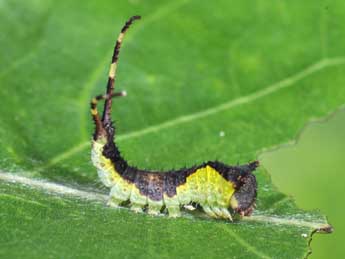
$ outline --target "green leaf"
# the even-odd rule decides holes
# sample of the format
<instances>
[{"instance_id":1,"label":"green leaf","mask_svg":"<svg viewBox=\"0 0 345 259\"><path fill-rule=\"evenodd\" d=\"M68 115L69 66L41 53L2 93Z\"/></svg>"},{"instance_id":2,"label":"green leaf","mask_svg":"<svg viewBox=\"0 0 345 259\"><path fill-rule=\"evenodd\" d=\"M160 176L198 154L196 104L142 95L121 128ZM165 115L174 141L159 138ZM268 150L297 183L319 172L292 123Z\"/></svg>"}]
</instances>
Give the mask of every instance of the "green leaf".
<instances>
[{"instance_id":1,"label":"green leaf","mask_svg":"<svg viewBox=\"0 0 345 259\"><path fill-rule=\"evenodd\" d=\"M315 231L329 231L330 227L324 216L317 211L305 211L296 207L292 199L281 193L273 186L267 172L261 167L257 174L259 185L258 207L253 216L235 223L206 219L186 213L184 218L174 219L135 214L125 209L112 209L105 206L107 190L99 182L90 161L90 138L93 128L89 113L89 101L93 95L104 92L113 44L124 21L131 15L141 14L144 18L131 28L123 43L117 80L117 88L128 90L128 98L116 100L113 114L118 130L118 144L123 154L131 164L150 169L170 169L218 159L230 164L247 162L256 158L262 151L293 140L305 124L311 119L325 116L345 103L345 52L345 33L342 26L345 9L343 1L337 0L327 4L323 1L278 1L245 1L234 3L224 0L213 3L190 1L106 1L50 1L30 0L23 2L11 0L0 3L0 45L1 114L0 135L0 205L0 257L13 258L65 258L88 257L110 258L125 257L158 258L193 257L208 258L303 258L309 253L311 236Z\"/></svg>"}]
</instances>

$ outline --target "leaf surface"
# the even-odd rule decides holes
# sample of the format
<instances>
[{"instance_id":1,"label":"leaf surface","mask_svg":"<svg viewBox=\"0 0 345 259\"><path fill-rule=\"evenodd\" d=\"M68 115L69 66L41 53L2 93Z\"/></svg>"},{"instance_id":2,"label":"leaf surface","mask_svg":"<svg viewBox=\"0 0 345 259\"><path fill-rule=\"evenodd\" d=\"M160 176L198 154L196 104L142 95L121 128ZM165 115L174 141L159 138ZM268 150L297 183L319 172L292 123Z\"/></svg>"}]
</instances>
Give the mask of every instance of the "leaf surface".
<instances>
[{"instance_id":1,"label":"leaf surface","mask_svg":"<svg viewBox=\"0 0 345 259\"><path fill-rule=\"evenodd\" d=\"M269 175L262 167L256 172L259 183L258 208L253 216L235 223L205 219L186 213L184 218L174 219L134 214L125 209L109 209L105 204L107 190L98 181L95 170L90 163L90 138L93 128L89 113L89 101L91 97L104 91L113 44L124 21L131 15L141 14L144 18L130 29L123 43L116 88L128 90L128 97L114 102L113 116L117 126L117 141L122 153L131 164L150 169L171 169L217 159L230 164L244 163L255 159L261 151L292 141L309 120L326 116L345 103L345 52L345 34L341 26L345 11L344 3L339 0L327 5L323 2L305 1L302 6L300 2L244 1L235 4L224 0L215 4L190 1L115 1L48 1L30 0L25 2L5 1L0 4L0 28L3 33L0 39L1 122L0 127L0 187L1 219L0 256L35 258L58 257L62 258L91 257L109 258L120 257L163 258L188 257L213 258L302 258L308 254L311 235L316 229L326 231L330 228L324 216L316 211L305 211L296 207L292 199L281 193L272 185Z\"/></svg>"}]
</instances>

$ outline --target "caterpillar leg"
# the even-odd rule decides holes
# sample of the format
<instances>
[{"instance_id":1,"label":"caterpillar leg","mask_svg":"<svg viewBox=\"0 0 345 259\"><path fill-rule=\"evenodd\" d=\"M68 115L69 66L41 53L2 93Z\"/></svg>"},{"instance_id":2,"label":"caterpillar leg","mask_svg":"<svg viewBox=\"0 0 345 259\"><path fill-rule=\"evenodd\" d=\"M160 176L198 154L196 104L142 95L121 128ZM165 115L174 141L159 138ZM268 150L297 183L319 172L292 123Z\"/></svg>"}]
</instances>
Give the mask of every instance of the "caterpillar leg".
<instances>
[{"instance_id":1,"label":"caterpillar leg","mask_svg":"<svg viewBox=\"0 0 345 259\"><path fill-rule=\"evenodd\" d=\"M213 207L211 208L214 213L220 218L227 219L231 221L232 221L232 217L229 211L227 210L229 209L218 207Z\"/></svg>"},{"instance_id":2,"label":"caterpillar leg","mask_svg":"<svg viewBox=\"0 0 345 259\"><path fill-rule=\"evenodd\" d=\"M219 217L209 206L205 205L206 206L202 206L203 209L205 213L209 216L213 218L219 218Z\"/></svg>"},{"instance_id":3,"label":"caterpillar leg","mask_svg":"<svg viewBox=\"0 0 345 259\"><path fill-rule=\"evenodd\" d=\"M108 203L108 205L115 207L128 200L130 196L131 192L131 186L130 186L124 182L122 183L118 183L114 186L111 188L110 195Z\"/></svg>"},{"instance_id":4,"label":"caterpillar leg","mask_svg":"<svg viewBox=\"0 0 345 259\"><path fill-rule=\"evenodd\" d=\"M224 219L229 219L227 220L233 221L232 217L228 209L226 208L221 208L219 209L223 212L222 213Z\"/></svg>"},{"instance_id":5,"label":"caterpillar leg","mask_svg":"<svg viewBox=\"0 0 345 259\"><path fill-rule=\"evenodd\" d=\"M168 212L168 216L172 218L181 217L181 213L180 208L179 206L170 206L172 207L167 207Z\"/></svg>"},{"instance_id":6,"label":"caterpillar leg","mask_svg":"<svg viewBox=\"0 0 345 259\"><path fill-rule=\"evenodd\" d=\"M153 201L150 199L148 199L148 209L147 213L151 215L159 215L161 210L163 206L163 203L162 199L161 201Z\"/></svg>"},{"instance_id":7,"label":"caterpillar leg","mask_svg":"<svg viewBox=\"0 0 345 259\"><path fill-rule=\"evenodd\" d=\"M219 209L221 208L215 207L211 207L212 211L220 218L223 218L223 212Z\"/></svg>"},{"instance_id":8,"label":"caterpillar leg","mask_svg":"<svg viewBox=\"0 0 345 259\"><path fill-rule=\"evenodd\" d=\"M140 194L139 190L134 187L133 187L130 198L131 205L130 206L130 210L136 213L141 213L146 206L147 204L147 197Z\"/></svg>"},{"instance_id":9,"label":"caterpillar leg","mask_svg":"<svg viewBox=\"0 0 345 259\"><path fill-rule=\"evenodd\" d=\"M134 204L132 203L130 207L130 210L136 213L142 213L144 208L146 205L140 204Z\"/></svg>"},{"instance_id":10,"label":"caterpillar leg","mask_svg":"<svg viewBox=\"0 0 345 259\"><path fill-rule=\"evenodd\" d=\"M125 200L120 197L116 194L118 191L117 189L116 191L116 186L113 186L110 192L109 197L107 204L108 206L113 207L115 208L120 206Z\"/></svg>"},{"instance_id":11,"label":"caterpillar leg","mask_svg":"<svg viewBox=\"0 0 345 259\"><path fill-rule=\"evenodd\" d=\"M172 197L168 197L167 195L164 195L164 203L168 212L168 216L174 218L179 217L181 216L180 205L178 198L176 196Z\"/></svg>"},{"instance_id":12,"label":"caterpillar leg","mask_svg":"<svg viewBox=\"0 0 345 259\"><path fill-rule=\"evenodd\" d=\"M109 207L113 207L115 208L120 207L120 204L124 202L124 201L116 199L117 198L111 197L110 197L107 203L107 204Z\"/></svg>"}]
</instances>

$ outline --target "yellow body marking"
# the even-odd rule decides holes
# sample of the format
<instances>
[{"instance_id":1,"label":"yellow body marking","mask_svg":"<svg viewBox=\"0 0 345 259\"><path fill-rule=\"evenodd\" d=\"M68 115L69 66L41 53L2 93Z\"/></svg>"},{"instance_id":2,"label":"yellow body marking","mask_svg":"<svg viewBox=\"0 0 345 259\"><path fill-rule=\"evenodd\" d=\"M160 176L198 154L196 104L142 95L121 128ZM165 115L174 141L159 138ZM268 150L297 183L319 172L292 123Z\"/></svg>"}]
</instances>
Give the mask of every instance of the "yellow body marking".
<instances>
[{"instance_id":1,"label":"yellow body marking","mask_svg":"<svg viewBox=\"0 0 345 259\"><path fill-rule=\"evenodd\" d=\"M225 180L216 170L209 166L199 169L187 178L186 183L176 188L177 195L181 204L187 204L192 201L199 203L201 206L205 205L217 207L229 207L229 203L231 197L235 191L233 184L230 182Z\"/></svg>"}]
</instances>

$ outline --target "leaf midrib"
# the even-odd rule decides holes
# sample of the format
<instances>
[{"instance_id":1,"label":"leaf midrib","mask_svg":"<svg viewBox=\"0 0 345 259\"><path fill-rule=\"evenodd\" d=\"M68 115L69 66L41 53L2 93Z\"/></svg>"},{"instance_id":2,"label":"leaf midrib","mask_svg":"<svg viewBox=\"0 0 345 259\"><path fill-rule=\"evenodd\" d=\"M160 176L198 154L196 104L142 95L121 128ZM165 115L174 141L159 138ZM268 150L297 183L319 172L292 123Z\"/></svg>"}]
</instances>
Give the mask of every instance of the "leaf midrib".
<instances>
[{"instance_id":1,"label":"leaf midrib","mask_svg":"<svg viewBox=\"0 0 345 259\"><path fill-rule=\"evenodd\" d=\"M14 184L21 184L30 187L34 189L47 191L49 193L68 196L68 197L79 198L89 201L93 201L105 203L108 199L108 195L93 191L88 191L82 190L75 188L69 187L62 184L49 181L26 177L22 176L12 173L0 171L0 180ZM299 227L306 227L314 229L324 229L331 226L324 223L315 221L307 221L294 218L290 217L283 217L267 216L263 214L258 215L253 215L249 217L246 217L242 220L246 221L266 223L281 225L287 225ZM124 207L118 207L124 209Z\"/></svg>"}]
</instances>

